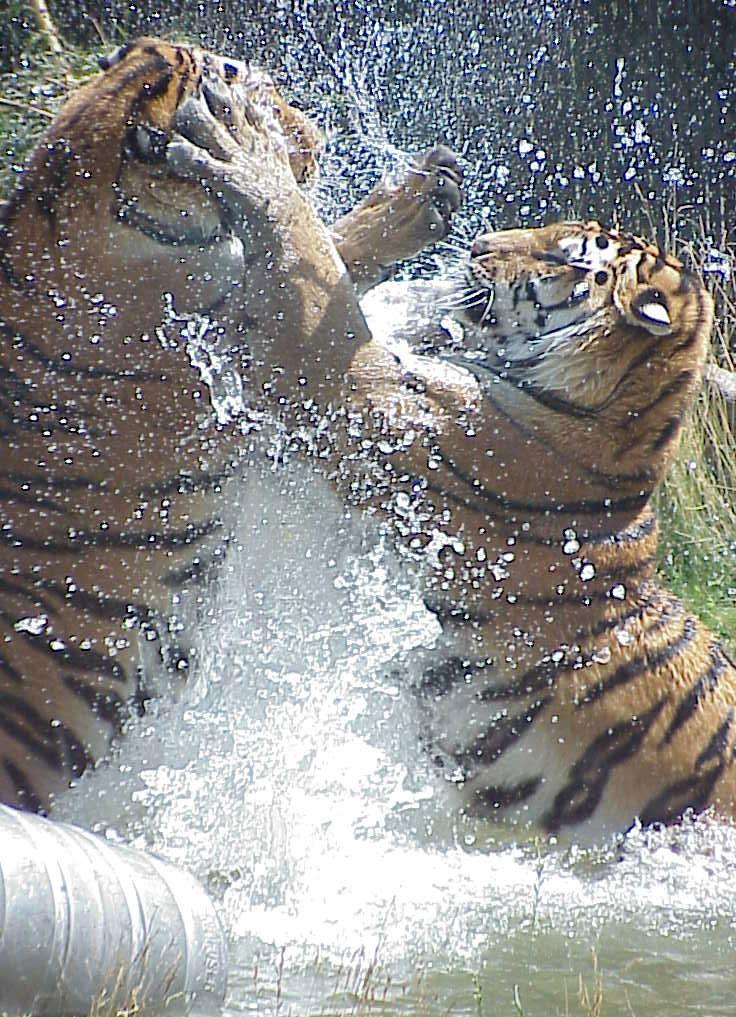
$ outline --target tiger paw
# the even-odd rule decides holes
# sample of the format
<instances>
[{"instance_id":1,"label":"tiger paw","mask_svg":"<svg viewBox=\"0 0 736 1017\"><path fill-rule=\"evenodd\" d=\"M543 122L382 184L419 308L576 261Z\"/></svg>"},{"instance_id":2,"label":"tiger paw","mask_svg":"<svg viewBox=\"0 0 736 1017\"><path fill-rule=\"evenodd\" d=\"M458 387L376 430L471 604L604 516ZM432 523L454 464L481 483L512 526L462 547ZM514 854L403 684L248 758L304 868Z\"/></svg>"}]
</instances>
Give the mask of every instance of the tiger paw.
<instances>
[{"instance_id":1,"label":"tiger paw","mask_svg":"<svg viewBox=\"0 0 736 1017\"><path fill-rule=\"evenodd\" d=\"M444 238L449 231L452 218L462 204L462 173L454 153L443 144L414 155L406 171L398 178L382 180L363 202L331 227L338 250L361 294L387 277L392 266L398 262L413 257L426 247Z\"/></svg>"},{"instance_id":2,"label":"tiger paw","mask_svg":"<svg viewBox=\"0 0 736 1017\"><path fill-rule=\"evenodd\" d=\"M212 82L204 85L200 93L192 96L181 106L176 118L176 132L167 146L166 159L169 170L176 176L197 182L221 204L224 222L237 233L252 229L256 221L266 222L272 202L297 187L290 169L286 140L278 127L262 108L248 100L242 92L223 95L223 83Z\"/></svg>"},{"instance_id":3,"label":"tiger paw","mask_svg":"<svg viewBox=\"0 0 736 1017\"><path fill-rule=\"evenodd\" d=\"M418 216L418 226L425 229L426 245L444 238L450 230L452 217L462 204L462 189L463 175L455 154L447 147L441 144L436 147L414 155L413 164L407 172L405 180L401 184L409 200L413 199L414 209Z\"/></svg>"}]
</instances>

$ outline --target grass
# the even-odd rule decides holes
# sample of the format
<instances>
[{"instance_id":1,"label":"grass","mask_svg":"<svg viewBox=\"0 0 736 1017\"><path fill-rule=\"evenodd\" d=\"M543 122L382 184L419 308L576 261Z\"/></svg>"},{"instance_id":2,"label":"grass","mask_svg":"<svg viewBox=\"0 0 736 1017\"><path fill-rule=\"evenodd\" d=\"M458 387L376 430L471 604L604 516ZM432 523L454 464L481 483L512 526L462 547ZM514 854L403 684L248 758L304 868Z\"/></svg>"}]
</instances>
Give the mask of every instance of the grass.
<instances>
[{"instance_id":1,"label":"grass","mask_svg":"<svg viewBox=\"0 0 736 1017\"><path fill-rule=\"evenodd\" d=\"M31 33L14 70L0 74L0 198L7 197L13 190L25 160L74 87L97 71L96 53L76 48L67 48L61 53L52 53L39 42L39 36Z\"/></svg>"},{"instance_id":2,"label":"grass","mask_svg":"<svg viewBox=\"0 0 736 1017\"><path fill-rule=\"evenodd\" d=\"M660 570L665 581L713 630L726 639L736 639L736 404L727 402L722 392L706 383L690 416L677 459L656 497L661 527ZM724 244L719 248L730 256L731 275L711 276L710 282L716 302L717 316L713 339L713 353L718 362L730 369L736 369L732 351L736 350L736 250ZM694 263L703 267L706 256L703 244L691 251Z\"/></svg>"}]
</instances>

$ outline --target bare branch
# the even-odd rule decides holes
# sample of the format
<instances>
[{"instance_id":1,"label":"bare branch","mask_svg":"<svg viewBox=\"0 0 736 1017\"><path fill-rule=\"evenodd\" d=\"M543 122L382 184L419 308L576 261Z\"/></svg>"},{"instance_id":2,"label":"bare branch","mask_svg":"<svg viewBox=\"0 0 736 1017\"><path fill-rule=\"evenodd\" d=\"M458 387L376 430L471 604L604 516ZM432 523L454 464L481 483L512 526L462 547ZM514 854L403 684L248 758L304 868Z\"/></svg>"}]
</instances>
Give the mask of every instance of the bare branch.
<instances>
[{"instance_id":1,"label":"bare branch","mask_svg":"<svg viewBox=\"0 0 736 1017\"><path fill-rule=\"evenodd\" d=\"M40 32L45 38L49 49L54 53L59 54L63 52L63 47L56 28L49 12L46 0L29 0L29 4Z\"/></svg>"},{"instance_id":2,"label":"bare branch","mask_svg":"<svg viewBox=\"0 0 736 1017\"><path fill-rule=\"evenodd\" d=\"M49 119L54 119L54 114L48 110L41 107L0 96L0 104L27 113L31 113Z\"/></svg>"},{"instance_id":3,"label":"bare branch","mask_svg":"<svg viewBox=\"0 0 736 1017\"><path fill-rule=\"evenodd\" d=\"M736 402L736 372L725 369L713 363L708 363L705 368L704 376L706 381L718 389L726 400L730 402Z\"/></svg>"}]
</instances>

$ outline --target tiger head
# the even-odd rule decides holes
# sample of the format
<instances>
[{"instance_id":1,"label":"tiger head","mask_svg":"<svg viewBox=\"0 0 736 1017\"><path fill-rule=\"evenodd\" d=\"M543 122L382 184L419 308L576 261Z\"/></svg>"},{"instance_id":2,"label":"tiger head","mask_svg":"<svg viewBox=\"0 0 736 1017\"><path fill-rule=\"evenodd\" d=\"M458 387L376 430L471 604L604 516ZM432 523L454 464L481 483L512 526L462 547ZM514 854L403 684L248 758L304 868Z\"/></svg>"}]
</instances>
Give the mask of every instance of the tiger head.
<instances>
[{"instance_id":1,"label":"tiger head","mask_svg":"<svg viewBox=\"0 0 736 1017\"><path fill-rule=\"evenodd\" d=\"M113 343L113 336L153 335L170 305L182 316L220 309L243 280L243 249L224 220L221 203L196 179L184 179L171 172L166 155L187 99L215 96L232 137L246 150L253 130L268 138L271 146L257 168L264 179L277 178L287 185L281 166L300 183L314 176L321 145L321 135L302 112L286 103L266 72L191 45L141 37L101 61L102 73L75 90L33 153L16 190L0 216L0 254L9 286L0 293L0 314L38 336L56 327L52 302L41 293L64 305L64 333L85 336L100 304L117 310L104 320L108 369L117 357L131 358L130 349ZM254 293L268 283L265 266L261 275L251 272ZM100 344L90 353L99 361Z\"/></svg>"},{"instance_id":2,"label":"tiger head","mask_svg":"<svg viewBox=\"0 0 736 1017\"><path fill-rule=\"evenodd\" d=\"M146 64L140 57L152 56L154 65L166 72L168 86L173 78L179 90L164 86L161 80L142 81L134 119L130 124L131 142L152 154L163 138L147 137L141 133L141 124L169 138L175 127L174 120L177 110L185 98L212 78L224 81L232 93L234 103L242 108L258 108L262 114L270 115L271 120L283 133L293 174L299 183L309 183L316 176L319 157L323 147L323 137L314 123L303 112L282 98L268 72L245 62L215 54L194 45L182 45L151 38L140 38L119 48L98 62L109 80L109 94L114 97L124 94L119 85L130 80L131 74L138 76ZM84 105L84 94L81 90L74 99L75 104Z\"/></svg>"},{"instance_id":3,"label":"tiger head","mask_svg":"<svg viewBox=\"0 0 736 1017\"><path fill-rule=\"evenodd\" d=\"M674 449L684 414L700 382L713 318L712 299L696 276L687 271L678 260L640 238L604 228L597 223L562 222L535 229L514 229L482 235L473 243L465 272L461 317L466 335L461 360L483 381L504 380L533 397L535 407L578 420L588 434L597 432L610 446L613 460L635 453L641 455L659 477Z\"/></svg>"},{"instance_id":4,"label":"tiger head","mask_svg":"<svg viewBox=\"0 0 736 1017\"><path fill-rule=\"evenodd\" d=\"M73 158L76 178L89 181L77 200L96 200L95 191L115 189L123 217L134 204L138 224L149 214L157 228L169 223L172 236L209 239L218 226L215 202L206 200L201 186L172 179L165 168L165 148L175 131L176 113L189 96L210 86L225 88L235 114L247 119L256 115L281 135L297 182L306 184L315 176L323 138L314 124L281 96L267 73L246 63L211 53L197 46L171 43L159 39L141 38L123 46L99 62L104 74L76 91L51 128L44 147L51 177L55 168ZM119 137L124 140L121 148L110 141Z\"/></svg>"}]
</instances>

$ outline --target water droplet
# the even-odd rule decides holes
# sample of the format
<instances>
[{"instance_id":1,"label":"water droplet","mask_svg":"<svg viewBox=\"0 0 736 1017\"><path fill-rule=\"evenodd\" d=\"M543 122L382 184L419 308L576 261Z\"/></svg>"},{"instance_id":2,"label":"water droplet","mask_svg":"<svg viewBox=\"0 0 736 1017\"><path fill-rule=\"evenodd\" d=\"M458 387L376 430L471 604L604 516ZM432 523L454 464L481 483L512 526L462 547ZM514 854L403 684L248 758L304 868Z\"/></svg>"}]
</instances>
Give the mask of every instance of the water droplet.
<instances>
[{"instance_id":1,"label":"water droplet","mask_svg":"<svg viewBox=\"0 0 736 1017\"><path fill-rule=\"evenodd\" d=\"M628 631L624 629L616 629L614 632L616 638L620 645L625 646L629 645L633 640L633 635Z\"/></svg>"},{"instance_id":2,"label":"water droplet","mask_svg":"<svg viewBox=\"0 0 736 1017\"><path fill-rule=\"evenodd\" d=\"M611 652L610 647L604 646L597 649L592 653L591 658L592 662L600 664L607 664L611 658Z\"/></svg>"},{"instance_id":3,"label":"water droplet","mask_svg":"<svg viewBox=\"0 0 736 1017\"><path fill-rule=\"evenodd\" d=\"M42 615L25 617L18 620L14 623L14 629L19 632L27 632L33 635L39 635L44 629L48 622L48 616L44 614L40 614Z\"/></svg>"}]
</instances>

